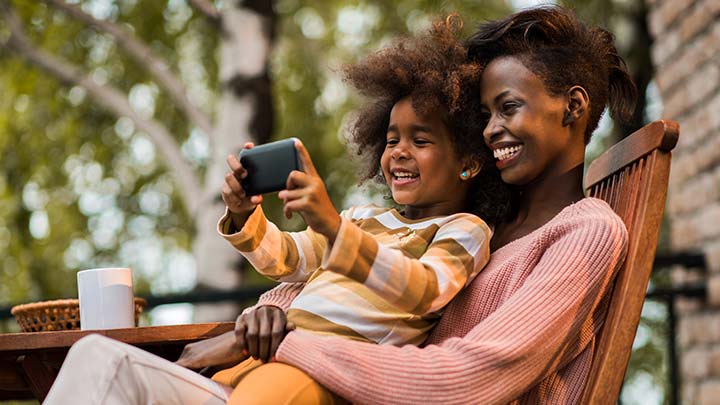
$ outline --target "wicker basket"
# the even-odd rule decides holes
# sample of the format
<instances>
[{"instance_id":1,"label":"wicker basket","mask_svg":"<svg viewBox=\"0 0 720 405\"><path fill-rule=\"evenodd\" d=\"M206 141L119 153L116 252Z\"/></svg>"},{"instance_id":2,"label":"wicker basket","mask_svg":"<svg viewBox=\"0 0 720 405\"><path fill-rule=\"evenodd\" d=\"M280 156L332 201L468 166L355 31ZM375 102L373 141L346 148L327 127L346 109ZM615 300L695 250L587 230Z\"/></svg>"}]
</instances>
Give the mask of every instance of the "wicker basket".
<instances>
[{"instance_id":1,"label":"wicker basket","mask_svg":"<svg viewBox=\"0 0 720 405\"><path fill-rule=\"evenodd\" d=\"M65 299L60 300L45 301L25 304L14 306L11 310L23 332L34 332L68 330L75 330L80 329L79 299ZM135 324L138 324L139 317L147 303L145 299L136 297L134 298L135 308Z\"/></svg>"}]
</instances>

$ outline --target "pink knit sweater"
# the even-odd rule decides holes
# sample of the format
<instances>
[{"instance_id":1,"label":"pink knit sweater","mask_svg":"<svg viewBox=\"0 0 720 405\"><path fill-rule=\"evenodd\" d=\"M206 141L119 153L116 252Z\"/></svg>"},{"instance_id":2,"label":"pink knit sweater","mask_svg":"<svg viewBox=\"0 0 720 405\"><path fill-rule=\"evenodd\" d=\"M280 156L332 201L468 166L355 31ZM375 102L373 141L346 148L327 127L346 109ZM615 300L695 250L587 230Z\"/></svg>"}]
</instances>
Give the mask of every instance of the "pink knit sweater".
<instances>
[{"instance_id":1,"label":"pink knit sweater","mask_svg":"<svg viewBox=\"0 0 720 405\"><path fill-rule=\"evenodd\" d=\"M290 332L277 351L278 360L297 366L334 392L357 403L396 404L440 403L444 404L539 403L565 404L578 403L591 363L596 332L601 325L606 309L603 301L609 283L625 255L627 233L624 225L605 202L592 198L586 198L563 210L547 224L526 236L509 243L492 254L489 263L476 279L451 302L423 348L408 345L401 347L363 343L332 337L320 337L298 331ZM303 284L282 284L261 297L259 305L275 305L286 308Z\"/></svg>"}]
</instances>

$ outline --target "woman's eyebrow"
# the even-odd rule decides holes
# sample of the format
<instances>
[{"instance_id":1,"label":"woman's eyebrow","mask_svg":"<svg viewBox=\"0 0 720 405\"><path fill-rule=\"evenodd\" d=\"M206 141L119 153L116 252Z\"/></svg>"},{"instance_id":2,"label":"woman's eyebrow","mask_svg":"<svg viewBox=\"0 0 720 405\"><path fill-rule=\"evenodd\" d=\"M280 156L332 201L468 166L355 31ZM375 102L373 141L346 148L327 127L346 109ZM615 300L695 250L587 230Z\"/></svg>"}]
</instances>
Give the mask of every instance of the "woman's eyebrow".
<instances>
[{"instance_id":1,"label":"woman's eyebrow","mask_svg":"<svg viewBox=\"0 0 720 405\"><path fill-rule=\"evenodd\" d=\"M494 103L497 103L498 101L511 93L510 90L504 90L504 91L497 95L493 100Z\"/></svg>"}]
</instances>

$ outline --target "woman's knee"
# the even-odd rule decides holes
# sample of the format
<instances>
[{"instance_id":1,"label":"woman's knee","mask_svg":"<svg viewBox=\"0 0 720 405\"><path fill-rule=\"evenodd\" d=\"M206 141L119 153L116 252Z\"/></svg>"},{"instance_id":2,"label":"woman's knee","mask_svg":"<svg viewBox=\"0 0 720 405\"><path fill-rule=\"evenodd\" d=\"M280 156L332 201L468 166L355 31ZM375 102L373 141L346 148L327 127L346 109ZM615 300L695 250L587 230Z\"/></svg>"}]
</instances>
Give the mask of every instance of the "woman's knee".
<instances>
[{"instance_id":1,"label":"woman's knee","mask_svg":"<svg viewBox=\"0 0 720 405\"><path fill-rule=\"evenodd\" d=\"M111 349L119 343L116 341L98 334L90 334L80 339L72 345L67 355L67 359L78 357L84 357L97 358L97 356L105 357L118 351Z\"/></svg>"}]
</instances>

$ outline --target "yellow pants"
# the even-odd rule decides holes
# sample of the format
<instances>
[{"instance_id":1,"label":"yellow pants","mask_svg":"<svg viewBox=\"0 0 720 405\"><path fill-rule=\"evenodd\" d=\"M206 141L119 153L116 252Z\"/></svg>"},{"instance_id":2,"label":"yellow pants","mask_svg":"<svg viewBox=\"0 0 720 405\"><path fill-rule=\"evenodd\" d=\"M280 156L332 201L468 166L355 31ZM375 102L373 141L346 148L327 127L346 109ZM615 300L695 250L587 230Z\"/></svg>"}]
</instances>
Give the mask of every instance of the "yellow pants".
<instances>
[{"instance_id":1,"label":"yellow pants","mask_svg":"<svg viewBox=\"0 0 720 405\"><path fill-rule=\"evenodd\" d=\"M216 382L235 387L227 403L232 405L247 404L277 404L281 405L302 404L333 405L338 404L346 404L347 402L336 396L330 391L315 381L303 371L290 365L276 362L266 363L250 358L232 367L218 372L211 378Z\"/></svg>"}]
</instances>

